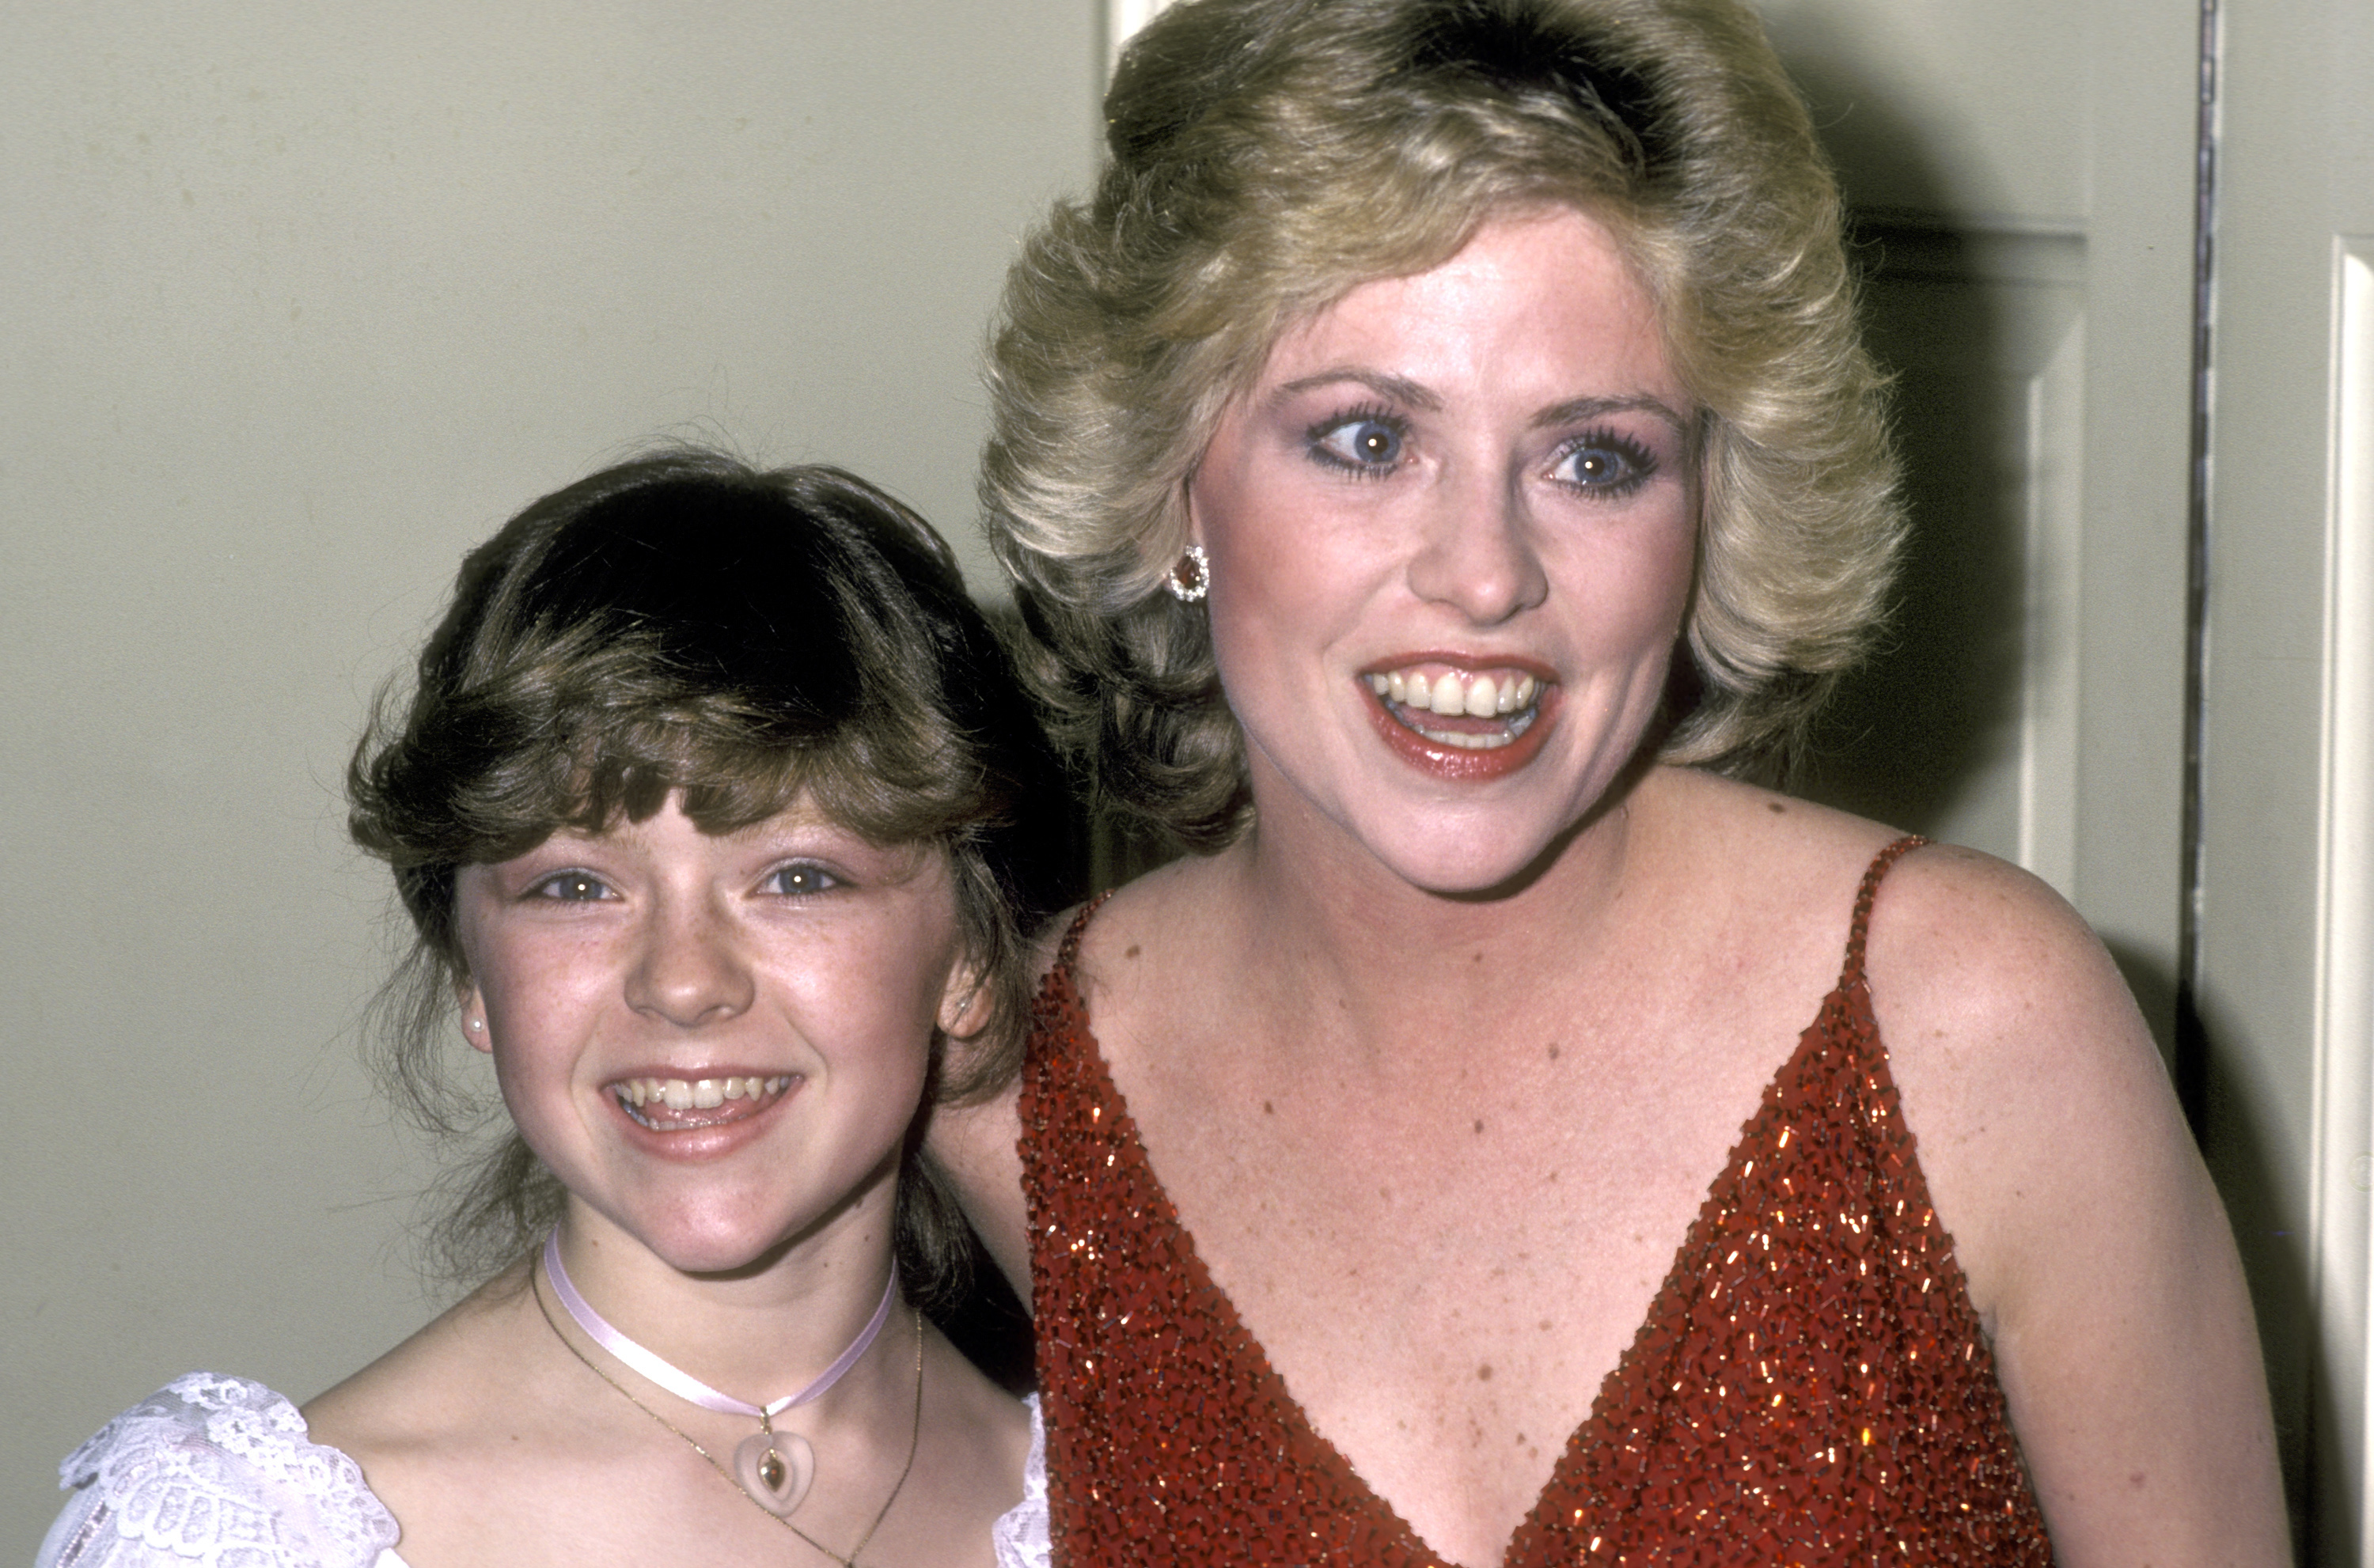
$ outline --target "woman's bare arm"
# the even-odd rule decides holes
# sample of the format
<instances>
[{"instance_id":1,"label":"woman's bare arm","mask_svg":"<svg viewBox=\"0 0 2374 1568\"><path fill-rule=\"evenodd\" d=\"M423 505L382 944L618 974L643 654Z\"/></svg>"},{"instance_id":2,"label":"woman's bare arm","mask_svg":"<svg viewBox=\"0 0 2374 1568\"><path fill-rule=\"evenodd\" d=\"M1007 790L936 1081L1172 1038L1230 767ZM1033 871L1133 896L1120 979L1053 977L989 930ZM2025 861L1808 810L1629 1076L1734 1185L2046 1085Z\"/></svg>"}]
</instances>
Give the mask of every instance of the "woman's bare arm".
<instances>
[{"instance_id":1,"label":"woman's bare arm","mask_svg":"<svg viewBox=\"0 0 2374 1568\"><path fill-rule=\"evenodd\" d=\"M1869 966L1875 1002L1933 1198L1992 1338L2015 1427L2063 1564L2286 1563L2290 1561L2263 1373L2249 1299L2227 1223L2138 1012L2108 954L2070 908L2036 879L1982 855L1943 848L1909 857L1885 883L1872 927Z\"/></svg>"},{"instance_id":2,"label":"woman's bare arm","mask_svg":"<svg viewBox=\"0 0 2374 1568\"><path fill-rule=\"evenodd\" d=\"M1031 1305L1026 1204L1022 1188L1023 1166L1017 1146L1019 1085L1015 1083L990 1101L970 1106L941 1106L933 1111L924 1153L952 1180L966 1213L1027 1311Z\"/></svg>"}]
</instances>

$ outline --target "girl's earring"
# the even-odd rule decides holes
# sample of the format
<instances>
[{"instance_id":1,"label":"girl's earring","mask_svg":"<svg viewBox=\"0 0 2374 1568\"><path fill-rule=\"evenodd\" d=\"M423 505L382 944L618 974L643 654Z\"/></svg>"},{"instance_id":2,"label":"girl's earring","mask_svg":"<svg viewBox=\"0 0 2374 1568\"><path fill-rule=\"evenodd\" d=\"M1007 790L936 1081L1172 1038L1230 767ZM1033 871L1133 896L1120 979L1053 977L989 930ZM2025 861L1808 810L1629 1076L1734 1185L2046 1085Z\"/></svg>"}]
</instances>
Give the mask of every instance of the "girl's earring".
<instances>
[{"instance_id":1,"label":"girl's earring","mask_svg":"<svg viewBox=\"0 0 2374 1568\"><path fill-rule=\"evenodd\" d=\"M1172 595L1181 603L1193 603L1204 599L1210 586L1211 573L1206 551L1200 544L1187 544L1181 556L1164 579L1165 585Z\"/></svg>"}]
</instances>

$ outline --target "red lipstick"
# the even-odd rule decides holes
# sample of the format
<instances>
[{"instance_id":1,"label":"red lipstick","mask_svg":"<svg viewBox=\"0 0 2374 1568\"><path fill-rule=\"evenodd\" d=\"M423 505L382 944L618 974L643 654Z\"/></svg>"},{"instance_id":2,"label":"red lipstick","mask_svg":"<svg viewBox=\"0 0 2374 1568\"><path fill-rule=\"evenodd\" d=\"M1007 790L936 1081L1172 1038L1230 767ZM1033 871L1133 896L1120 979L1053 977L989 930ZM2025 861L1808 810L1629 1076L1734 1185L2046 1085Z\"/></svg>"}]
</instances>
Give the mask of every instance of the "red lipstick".
<instances>
[{"instance_id":1,"label":"red lipstick","mask_svg":"<svg viewBox=\"0 0 2374 1568\"><path fill-rule=\"evenodd\" d=\"M1390 750L1409 766L1431 777L1451 782L1487 782L1504 778L1524 767L1539 754L1556 718L1560 690L1546 672L1535 669L1530 661L1497 660L1477 661L1434 655L1395 661L1379 670L1402 669L1427 662L1447 663L1467 671L1511 667L1524 670L1541 683L1530 724L1508 744L1487 749L1472 749L1432 740L1398 719L1368 684L1365 671L1357 682L1373 725Z\"/></svg>"}]
</instances>

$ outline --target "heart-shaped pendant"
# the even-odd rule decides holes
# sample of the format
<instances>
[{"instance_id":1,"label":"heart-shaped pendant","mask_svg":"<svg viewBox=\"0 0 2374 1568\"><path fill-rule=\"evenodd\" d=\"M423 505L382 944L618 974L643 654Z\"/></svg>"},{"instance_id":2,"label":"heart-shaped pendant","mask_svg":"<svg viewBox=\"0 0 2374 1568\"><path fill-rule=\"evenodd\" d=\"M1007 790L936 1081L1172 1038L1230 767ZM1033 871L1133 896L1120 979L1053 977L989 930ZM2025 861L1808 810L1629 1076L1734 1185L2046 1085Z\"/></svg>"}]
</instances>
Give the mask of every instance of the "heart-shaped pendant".
<instances>
[{"instance_id":1,"label":"heart-shaped pendant","mask_svg":"<svg viewBox=\"0 0 2374 1568\"><path fill-rule=\"evenodd\" d=\"M805 1439L794 1433L760 1432L740 1442L735 1453L735 1473L740 1484L753 1498L777 1515L787 1517L800 1505L812 1482L815 1464L812 1447Z\"/></svg>"}]
</instances>

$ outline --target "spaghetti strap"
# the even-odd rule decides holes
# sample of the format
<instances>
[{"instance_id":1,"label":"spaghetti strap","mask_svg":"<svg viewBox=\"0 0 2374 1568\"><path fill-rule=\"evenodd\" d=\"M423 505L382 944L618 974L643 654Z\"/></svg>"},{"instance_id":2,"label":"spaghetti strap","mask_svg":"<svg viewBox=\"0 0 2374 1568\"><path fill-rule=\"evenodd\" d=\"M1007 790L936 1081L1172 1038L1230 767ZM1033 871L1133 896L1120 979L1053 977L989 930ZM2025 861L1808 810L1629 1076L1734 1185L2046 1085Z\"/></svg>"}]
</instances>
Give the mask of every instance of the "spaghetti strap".
<instances>
[{"instance_id":1,"label":"spaghetti strap","mask_svg":"<svg viewBox=\"0 0 2374 1568\"><path fill-rule=\"evenodd\" d=\"M1838 989L1844 991L1863 984L1863 969L1869 921L1880 883L1896 861L1905 854L1931 842L1918 834L1901 837L1883 848L1872 860L1862 881L1853 908L1849 940Z\"/></svg>"},{"instance_id":2,"label":"spaghetti strap","mask_svg":"<svg viewBox=\"0 0 2374 1568\"><path fill-rule=\"evenodd\" d=\"M1079 945L1087 926L1099 909L1112 895L1114 889L1108 889L1087 901L1068 927L1060 944L1054 968L1068 977L1075 967Z\"/></svg>"}]
</instances>

